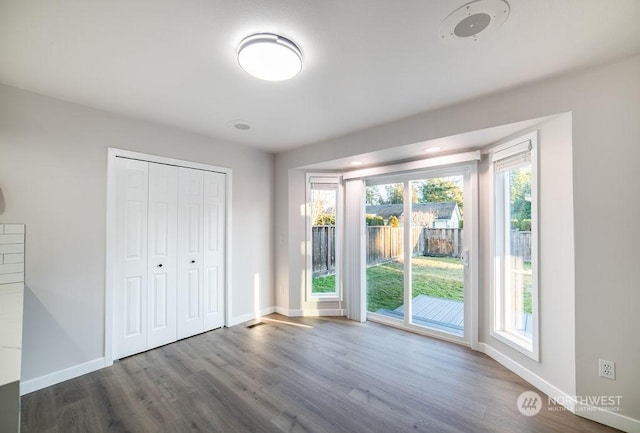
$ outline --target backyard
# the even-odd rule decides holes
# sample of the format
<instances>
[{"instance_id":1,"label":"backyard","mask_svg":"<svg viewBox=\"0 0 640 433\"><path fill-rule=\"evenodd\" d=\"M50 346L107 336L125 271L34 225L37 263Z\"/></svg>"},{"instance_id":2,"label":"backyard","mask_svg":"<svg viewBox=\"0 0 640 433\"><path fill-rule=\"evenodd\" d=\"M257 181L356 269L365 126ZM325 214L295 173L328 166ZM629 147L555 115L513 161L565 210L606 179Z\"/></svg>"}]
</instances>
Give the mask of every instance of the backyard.
<instances>
[{"instance_id":1,"label":"backyard","mask_svg":"<svg viewBox=\"0 0 640 433\"><path fill-rule=\"evenodd\" d=\"M434 297L459 301L463 301L463 266L460 259L451 257L431 257L420 256L412 258L412 297L422 294ZM394 310L403 304L403 261L393 261L367 268L367 288L368 310L374 312L380 309ZM335 290L335 275L313 278L313 293L331 292ZM525 289L524 298L524 309L526 313L531 313L531 264L525 262L523 280Z\"/></svg>"}]
</instances>

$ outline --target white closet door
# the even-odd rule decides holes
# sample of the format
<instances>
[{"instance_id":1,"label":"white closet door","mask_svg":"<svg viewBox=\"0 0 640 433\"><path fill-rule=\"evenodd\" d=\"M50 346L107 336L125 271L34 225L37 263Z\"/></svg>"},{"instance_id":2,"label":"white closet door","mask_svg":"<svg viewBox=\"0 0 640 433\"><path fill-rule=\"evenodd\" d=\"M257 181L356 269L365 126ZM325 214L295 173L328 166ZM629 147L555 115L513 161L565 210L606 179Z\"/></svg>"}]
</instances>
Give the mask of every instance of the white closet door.
<instances>
[{"instance_id":1,"label":"white closet door","mask_svg":"<svg viewBox=\"0 0 640 433\"><path fill-rule=\"evenodd\" d=\"M203 286L204 298L204 330L210 330L224 326L224 303L225 259L225 175L220 173L204 172L204 241L203 272L204 282Z\"/></svg>"},{"instance_id":2,"label":"white closet door","mask_svg":"<svg viewBox=\"0 0 640 433\"><path fill-rule=\"evenodd\" d=\"M178 323L177 330L178 338L184 338L200 333L204 331L203 308L203 280L202 270L203 248L203 191L204 171L179 167L178 172L178 237L177 241L178 249L177 260L178 258L177 317Z\"/></svg>"},{"instance_id":3,"label":"white closet door","mask_svg":"<svg viewBox=\"0 0 640 433\"><path fill-rule=\"evenodd\" d=\"M148 163L139 161L117 158L117 181L116 224L118 228L116 236L115 290L114 351L114 358L120 358L146 350L147 346L146 332L147 316L146 291L147 283L147 224L148 202Z\"/></svg>"},{"instance_id":4,"label":"white closet door","mask_svg":"<svg viewBox=\"0 0 640 433\"><path fill-rule=\"evenodd\" d=\"M178 169L174 166L150 163L149 168L148 246L148 334L147 349L154 348L175 341L177 337L176 299L177 257L177 177Z\"/></svg>"}]
</instances>

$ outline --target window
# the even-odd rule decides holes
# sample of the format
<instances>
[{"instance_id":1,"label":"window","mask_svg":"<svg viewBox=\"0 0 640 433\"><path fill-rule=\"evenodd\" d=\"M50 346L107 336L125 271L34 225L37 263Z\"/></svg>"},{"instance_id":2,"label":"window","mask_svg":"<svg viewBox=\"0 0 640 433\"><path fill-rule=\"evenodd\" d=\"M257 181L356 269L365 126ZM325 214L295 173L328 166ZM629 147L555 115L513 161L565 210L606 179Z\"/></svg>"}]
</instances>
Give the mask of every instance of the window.
<instances>
[{"instance_id":1,"label":"window","mask_svg":"<svg viewBox=\"0 0 640 433\"><path fill-rule=\"evenodd\" d=\"M518 140L513 141L497 148L492 153L494 202L493 206L493 264L493 319L492 332L493 336L532 358L538 361L538 334L537 243L537 133L532 133Z\"/></svg>"},{"instance_id":2,"label":"window","mask_svg":"<svg viewBox=\"0 0 640 433\"><path fill-rule=\"evenodd\" d=\"M308 250L307 257L307 267L309 276L307 280L307 297L322 300L340 300L340 281L339 277L340 267L340 259L341 208L342 190L339 177L334 175L307 175L308 192L307 219L308 224L307 239Z\"/></svg>"}]
</instances>

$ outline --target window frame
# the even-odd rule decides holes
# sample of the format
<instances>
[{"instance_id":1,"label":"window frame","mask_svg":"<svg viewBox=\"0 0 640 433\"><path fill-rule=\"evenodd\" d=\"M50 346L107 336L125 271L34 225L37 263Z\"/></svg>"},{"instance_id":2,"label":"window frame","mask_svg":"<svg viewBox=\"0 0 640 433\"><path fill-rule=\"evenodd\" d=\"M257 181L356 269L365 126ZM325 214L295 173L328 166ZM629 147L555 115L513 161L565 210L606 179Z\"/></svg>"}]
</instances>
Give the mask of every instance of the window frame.
<instances>
[{"instance_id":1,"label":"window frame","mask_svg":"<svg viewBox=\"0 0 640 433\"><path fill-rule=\"evenodd\" d=\"M306 272L305 283L306 301L331 302L339 302L343 300L342 279L342 254L344 222L344 207L343 203L344 199L344 189L342 173L320 172L322 173L306 173L305 180L305 189L306 193L305 208L305 218L306 222L305 239ZM313 268L312 257L313 251L312 228L313 224L312 217L312 183L323 184L337 185L336 206L335 238L335 271L336 291L327 293L313 293Z\"/></svg>"},{"instance_id":2,"label":"window frame","mask_svg":"<svg viewBox=\"0 0 640 433\"><path fill-rule=\"evenodd\" d=\"M539 260L538 253L538 221L539 217L538 212L539 197L538 192L538 131L533 131L522 136L495 147L491 150L490 159L490 226L491 252L490 256L491 282L490 290L491 294L491 316L490 333L491 337L522 353L535 361L539 363L539 323L540 319L538 273ZM532 334L531 341L521 335L511 331L505 326L505 315L506 307L504 303L505 279L504 267L500 267L504 260L497 260L504 257L505 232L511 228L511 216L506 214L507 209L504 204L506 194L504 190L498 192L498 188L505 188L505 184L499 181L495 166L497 162L527 151L527 147L530 156L531 172L531 259L532 281L531 293L532 317Z\"/></svg>"},{"instance_id":3,"label":"window frame","mask_svg":"<svg viewBox=\"0 0 640 433\"><path fill-rule=\"evenodd\" d=\"M366 169L355 173L374 173L364 177L365 187L395 183L403 183L405 194L403 204L407 204L404 209L406 214L410 213L410 188L408 184L412 181L439 177L462 176L464 184L463 191L465 207L465 220L464 225L467 229L464 240L468 264L464 266L465 279L464 286L464 334L459 335L412 323L411 302L405 302L405 316L401 319L395 319L367 310L367 280L364 276L361 290L365 291L363 308L368 320L451 342L469 346L475 350L479 350L479 268L479 208L478 161L482 158L480 151L437 157L437 164L433 163L434 158L403 164ZM403 296L411 298L412 283L411 271L405 266ZM409 238L405 238L404 245L407 246L411 243ZM357 177L349 173L345 173L345 178ZM403 171L403 167L411 167L411 170ZM403 255L409 256L408 250ZM362 199L364 202L364 190Z\"/></svg>"}]
</instances>

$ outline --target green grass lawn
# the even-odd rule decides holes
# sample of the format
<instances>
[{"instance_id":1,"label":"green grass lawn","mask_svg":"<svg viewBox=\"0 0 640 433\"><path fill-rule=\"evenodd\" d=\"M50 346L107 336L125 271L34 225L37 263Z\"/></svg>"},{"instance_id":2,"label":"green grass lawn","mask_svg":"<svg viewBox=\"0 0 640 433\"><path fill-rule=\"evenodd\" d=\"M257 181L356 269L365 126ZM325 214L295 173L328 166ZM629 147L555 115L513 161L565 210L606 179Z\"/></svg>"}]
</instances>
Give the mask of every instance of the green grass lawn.
<instances>
[{"instance_id":1,"label":"green grass lawn","mask_svg":"<svg viewBox=\"0 0 640 433\"><path fill-rule=\"evenodd\" d=\"M446 299L463 300L463 266L459 259L448 257L414 257L412 261L412 297L422 294ZM383 308L393 310L403 305L403 261L398 261L367 268L368 311L376 311Z\"/></svg>"},{"instance_id":2,"label":"green grass lawn","mask_svg":"<svg viewBox=\"0 0 640 433\"><path fill-rule=\"evenodd\" d=\"M335 279L335 275L324 276L316 277L312 279L312 293L327 293L334 292L336 286Z\"/></svg>"},{"instance_id":3,"label":"green grass lawn","mask_svg":"<svg viewBox=\"0 0 640 433\"><path fill-rule=\"evenodd\" d=\"M448 257L414 257L412 261L412 296L414 297L420 294L452 300L463 300L463 266L460 259ZM403 261L396 261L367 268L367 279L368 311L375 311L382 309L394 310L403 304ZM313 293L327 293L335 290L335 275L313 278ZM526 312L531 312L531 267L530 263L525 263L524 272L524 284L525 288L524 301L524 308Z\"/></svg>"}]
</instances>

